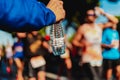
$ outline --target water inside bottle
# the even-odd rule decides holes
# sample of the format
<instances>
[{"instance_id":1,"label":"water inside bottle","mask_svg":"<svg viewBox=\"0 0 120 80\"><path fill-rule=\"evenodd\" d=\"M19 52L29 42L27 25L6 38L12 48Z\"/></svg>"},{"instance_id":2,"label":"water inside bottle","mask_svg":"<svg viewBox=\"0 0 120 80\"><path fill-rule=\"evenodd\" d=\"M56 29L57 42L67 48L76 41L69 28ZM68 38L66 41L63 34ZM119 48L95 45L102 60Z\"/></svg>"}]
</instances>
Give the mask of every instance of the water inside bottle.
<instances>
[{"instance_id":1,"label":"water inside bottle","mask_svg":"<svg viewBox=\"0 0 120 80\"><path fill-rule=\"evenodd\" d=\"M60 23L56 24L53 24L51 27L51 31L50 35L51 39L51 44L52 50L54 55L60 55L65 53L65 45L64 34L63 29Z\"/></svg>"}]
</instances>

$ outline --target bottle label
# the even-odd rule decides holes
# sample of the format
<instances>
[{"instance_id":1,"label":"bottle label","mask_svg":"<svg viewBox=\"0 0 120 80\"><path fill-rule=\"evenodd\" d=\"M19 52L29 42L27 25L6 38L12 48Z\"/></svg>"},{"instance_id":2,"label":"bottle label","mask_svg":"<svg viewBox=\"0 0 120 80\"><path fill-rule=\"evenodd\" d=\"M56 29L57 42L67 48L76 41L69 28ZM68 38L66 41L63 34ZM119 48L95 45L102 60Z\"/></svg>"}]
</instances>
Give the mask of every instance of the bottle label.
<instances>
[{"instance_id":1,"label":"bottle label","mask_svg":"<svg viewBox=\"0 0 120 80\"><path fill-rule=\"evenodd\" d=\"M51 45L58 47L62 47L64 44L64 37L62 38L57 38L53 39L53 44Z\"/></svg>"}]
</instances>

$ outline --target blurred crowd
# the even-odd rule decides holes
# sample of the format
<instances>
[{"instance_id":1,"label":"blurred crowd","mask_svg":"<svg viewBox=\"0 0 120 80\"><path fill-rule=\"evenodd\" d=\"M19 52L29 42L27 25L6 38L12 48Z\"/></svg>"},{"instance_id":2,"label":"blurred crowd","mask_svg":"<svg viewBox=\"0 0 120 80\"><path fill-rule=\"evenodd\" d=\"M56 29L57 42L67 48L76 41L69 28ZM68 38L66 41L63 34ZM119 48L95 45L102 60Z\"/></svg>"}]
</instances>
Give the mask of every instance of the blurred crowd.
<instances>
[{"instance_id":1,"label":"blurred crowd","mask_svg":"<svg viewBox=\"0 0 120 80\"><path fill-rule=\"evenodd\" d=\"M4 71L6 71L8 75L16 77L15 78L15 80L48 80L46 79L46 77L48 72L53 73L57 75L56 79L53 79L54 80L64 80L66 79L61 79L61 76L65 76L68 80L114 80L120 80L120 62L119 41L119 34L117 30L118 19L114 16L108 13L104 12L105 11L98 7L95 7L95 9L91 9L86 12L86 16L85 21L87 22L79 26L73 37L71 41L68 41L66 37L65 39L66 45L65 53L62 55L58 56L54 56L52 50L52 49L49 43L50 39L50 35L48 35L42 36L38 31L26 32L17 32L13 34L11 34L12 36L5 39L6 44L4 44L1 40L0 45L0 74L4 74ZM95 23L95 21L99 15L101 15L105 16L108 20L107 22L103 23L98 23L100 24ZM2 37L6 36L7 37L6 35L0 35L2 41ZM7 66L3 70L3 64ZM14 39L12 43L10 39ZM11 33L4 32L4 33L9 34ZM49 80L53 80L51 79L48 79Z\"/></svg>"}]
</instances>

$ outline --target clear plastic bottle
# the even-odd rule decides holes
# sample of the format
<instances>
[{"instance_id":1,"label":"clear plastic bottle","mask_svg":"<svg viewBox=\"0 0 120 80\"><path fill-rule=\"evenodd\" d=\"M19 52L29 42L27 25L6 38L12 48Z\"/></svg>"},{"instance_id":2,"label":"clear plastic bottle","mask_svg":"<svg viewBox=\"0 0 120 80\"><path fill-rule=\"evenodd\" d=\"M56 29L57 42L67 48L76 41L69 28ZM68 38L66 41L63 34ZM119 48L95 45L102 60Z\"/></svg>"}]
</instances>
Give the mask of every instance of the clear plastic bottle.
<instances>
[{"instance_id":1,"label":"clear plastic bottle","mask_svg":"<svg viewBox=\"0 0 120 80\"><path fill-rule=\"evenodd\" d=\"M54 55L60 55L65 53L65 44L64 31L62 27L61 21L60 23L54 24L50 27L50 42L52 49Z\"/></svg>"}]
</instances>

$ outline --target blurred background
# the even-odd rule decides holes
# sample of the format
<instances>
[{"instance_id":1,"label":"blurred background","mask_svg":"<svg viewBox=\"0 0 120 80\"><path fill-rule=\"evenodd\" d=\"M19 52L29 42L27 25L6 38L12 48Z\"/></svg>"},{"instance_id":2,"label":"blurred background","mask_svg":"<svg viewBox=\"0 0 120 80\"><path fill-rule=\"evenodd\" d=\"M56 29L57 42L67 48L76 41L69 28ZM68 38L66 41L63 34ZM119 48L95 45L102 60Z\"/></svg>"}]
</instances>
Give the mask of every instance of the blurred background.
<instances>
[{"instance_id":1,"label":"blurred background","mask_svg":"<svg viewBox=\"0 0 120 80\"><path fill-rule=\"evenodd\" d=\"M120 19L120 13L119 9L120 5L120 0L74 0L76 1L70 0L63 0L64 4L64 7L66 11L66 17L64 23L63 21L64 26L62 27L64 27L66 32L68 36L72 36L79 26L83 24L85 21L86 11L90 9L94 9L97 5L98 6L104 10L106 12L111 14L115 16L119 19ZM95 21L99 23L100 22L104 22L108 20L104 17L102 16L101 16ZM46 4L47 4L49 0L38 0L44 2ZM119 23L118 25L120 25Z\"/></svg>"},{"instance_id":2,"label":"blurred background","mask_svg":"<svg viewBox=\"0 0 120 80\"><path fill-rule=\"evenodd\" d=\"M74 36L74 35L79 27L81 25L85 22L86 12L86 11L90 9L94 9L97 6L101 8L106 12L111 14L118 18L119 22L120 20L120 0L63 0L64 4L64 7L66 11L66 16L65 21L64 19L62 23L64 30L64 31L66 35L68 43L69 44L71 45L72 40ZM46 61L46 80L89 80L84 77L84 74L82 74L82 70L79 62L80 60L80 56L79 54L75 54L76 52L75 50L69 51L69 60L68 57L55 56L46 50L44 51L45 55L44 57ZM0 30L0 49L2 53L0 53L0 80L17 80L16 73L17 75L17 69L16 65L14 61L12 62L7 59L10 59L6 57L6 52L4 51L6 47L6 46L10 45L11 47L12 48L15 42L17 42L16 34L15 32L11 33ZM44 28L39 31L38 32L41 37L45 39L45 41L49 43L49 26ZM103 16L99 16L96 21L96 23L102 23L107 22L107 19ZM27 80L28 80L27 72L27 68L25 67L24 66L25 70L23 72L24 79ZM37 0L43 2L46 6L49 1L50 0L48 0ZM118 26L117 29L120 35L120 22L116 25ZM67 64L67 67L64 65ZM105 80L104 77L103 80ZM68 59L68 64L67 62Z\"/></svg>"}]
</instances>

